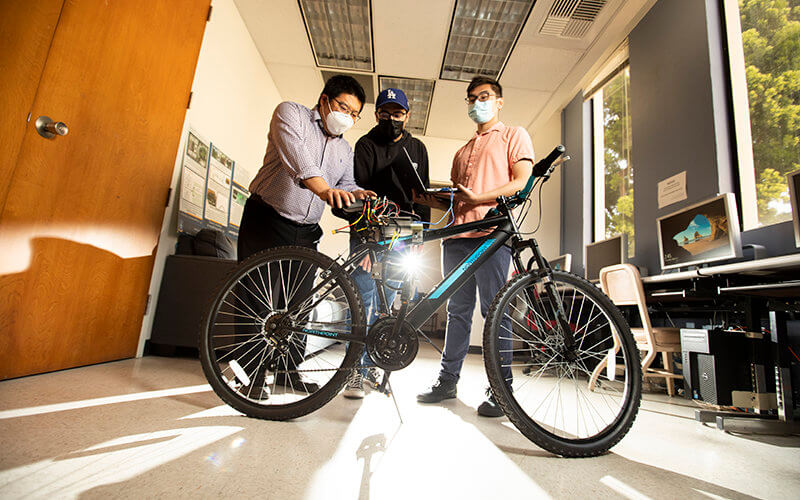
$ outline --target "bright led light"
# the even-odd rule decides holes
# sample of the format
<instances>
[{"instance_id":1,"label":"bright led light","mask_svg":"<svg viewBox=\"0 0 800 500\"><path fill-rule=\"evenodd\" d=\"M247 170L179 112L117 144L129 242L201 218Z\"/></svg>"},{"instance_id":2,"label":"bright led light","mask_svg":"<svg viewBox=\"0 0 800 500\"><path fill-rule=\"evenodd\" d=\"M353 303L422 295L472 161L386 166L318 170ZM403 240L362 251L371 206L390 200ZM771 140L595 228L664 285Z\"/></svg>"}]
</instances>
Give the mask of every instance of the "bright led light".
<instances>
[{"instance_id":1,"label":"bright led light","mask_svg":"<svg viewBox=\"0 0 800 500\"><path fill-rule=\"evenodd\" d=\"M413 274L417 273L421 270L422 266L422 257L419 253L411 251L412 252L407 252L402 256L400 261L400 265L405 272L409 274Z\"/></svg>"}]
</instances>

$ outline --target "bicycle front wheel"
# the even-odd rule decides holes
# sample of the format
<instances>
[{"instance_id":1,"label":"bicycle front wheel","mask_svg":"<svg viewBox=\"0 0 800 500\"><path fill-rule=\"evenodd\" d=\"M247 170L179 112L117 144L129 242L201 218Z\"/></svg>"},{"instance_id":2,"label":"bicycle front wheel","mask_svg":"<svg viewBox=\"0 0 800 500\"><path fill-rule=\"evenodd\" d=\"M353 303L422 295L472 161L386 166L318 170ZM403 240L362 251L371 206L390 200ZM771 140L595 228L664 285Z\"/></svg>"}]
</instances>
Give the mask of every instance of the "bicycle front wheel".
<instances>
[{"instance_id":1,"label":"bicycle front wheel","mask_svg":"<svg viewBox=\"0 0 800 500\"><path fill-rule=\"evenodd\" d=\"M248 416L274 420L284 420L305 415L321 407L336 395L345 384L347 375L355 366L363 348L363 344L335 342L319 335L352 334L365 336L365 318L363 304L348 274L329 257L305 247L279 247L256 254L240 264L220 289L201 325L200 354L203 370L212 388L223 401Z\"/></svg>"},{"instance_id":2,"label":"bicycle front wheel","mask_svg":"<svg viewBox=\"0 0 800 500\"><path fill-rule=\"evenodd\" d=\"M642 375L639 354L627 323L619 311L602 291L582 278L565 272L553 271L553 287L546 287L539 273L535 271L515 277L498 293L487 315L483 342L484 360L492 392L499 405L514 425L529 439L546 450L567 457L587 457L602 454L621 440L631 427L640 404ZM562 306L576 346L571 350L566 348L562 324L557 317L558 301Z\"/></svg>"}]
</instances>

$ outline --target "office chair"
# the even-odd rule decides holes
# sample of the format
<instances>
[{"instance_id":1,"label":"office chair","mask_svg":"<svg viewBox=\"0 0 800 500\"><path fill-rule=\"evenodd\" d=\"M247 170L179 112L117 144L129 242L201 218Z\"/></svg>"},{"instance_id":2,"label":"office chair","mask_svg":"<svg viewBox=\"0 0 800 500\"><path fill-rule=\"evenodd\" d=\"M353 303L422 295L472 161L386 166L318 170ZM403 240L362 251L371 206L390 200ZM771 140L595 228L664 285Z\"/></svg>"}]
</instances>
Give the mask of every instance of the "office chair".
<instances>
[{"instance_id":1,"label":"office chair","mask_svg":"<svg viewBox=\"0 0 800 500\"><path fill-rule=\"evenodd\" d=\"M680 337L680 329L667 327L653 327L648 314L642 282L637 267L630 264L617 264L600 269L600 283L603 290L616 306L636 306L641 317L642 327L631 329L638 348L643 353L642 366L643 377L658 378L664 378L666 381L668 396L675 396L674 380L684 377L673 373L672 353L681 352ZM590 379L589 388L593 389L599 375L605 367L606 358L594 370ZM661 353L664 369L650 368L658 353ZM619 349L615 338L614 351Z\"/></svg>"}]
</instances>

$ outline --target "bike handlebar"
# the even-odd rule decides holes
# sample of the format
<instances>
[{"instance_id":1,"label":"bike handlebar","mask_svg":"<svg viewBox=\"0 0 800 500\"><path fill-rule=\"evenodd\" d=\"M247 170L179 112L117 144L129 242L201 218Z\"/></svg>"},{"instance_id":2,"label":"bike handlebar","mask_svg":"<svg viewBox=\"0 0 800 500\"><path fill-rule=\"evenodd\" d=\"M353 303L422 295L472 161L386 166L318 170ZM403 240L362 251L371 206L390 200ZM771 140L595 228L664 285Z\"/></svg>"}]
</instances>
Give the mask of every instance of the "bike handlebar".
<instances>
[{"instance_id":1,"label":"bike handlebar","mask_svg":"<svg viewBox=\"0 0 800 500\"><path fill-rule=\"evenodd\" d=\"M565 147L563 145L559 145L554 148L548 156L536 163L533 167L532 173L523 189L515 195L521 200L526 199L532 189L535 178L545 175L551 166L565 151Z\"/></svg>"}]
</instances>

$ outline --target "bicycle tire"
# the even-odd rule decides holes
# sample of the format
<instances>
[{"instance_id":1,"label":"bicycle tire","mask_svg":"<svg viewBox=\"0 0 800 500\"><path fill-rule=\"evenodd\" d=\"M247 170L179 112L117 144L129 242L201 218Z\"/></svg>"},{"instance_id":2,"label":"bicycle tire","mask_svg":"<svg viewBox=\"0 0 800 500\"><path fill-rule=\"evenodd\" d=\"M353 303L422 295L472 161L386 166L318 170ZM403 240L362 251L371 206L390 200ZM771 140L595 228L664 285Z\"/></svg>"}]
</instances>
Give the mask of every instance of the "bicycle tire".
<instances>
[{"instance_id":1,"label":"bicycle tire","mask_svg":"<svg viewBox=\"0 0 800 500\"><path fill-rule=\"evenodd\" d=\"M199 342L200 359L205 376L215 393L231 407L250 417L272 420L286 420L306 415L320 408L337 395L344 386L348 375L358 362L363 346L352 342L326 347L306 360L307 340L316 336L276 331L271 338L282 337L288 346L283 365L273 359L281 354L268 342L269 333L265 333L267 319L282 311L278 304L285 306L284 295L288 296L290 305L293 296L285 291L294 284L295 296L311 274L315 281L323 271L329 272L331 279L328 285L302 305L304 309L314 303L321 292L328 291L324 303L346 304L348 314L335 323L355 334L365 334L365 314L361 298L348 274L330 258L312 249L296 246L284 246L263 251L246 259L226 278L213 299L202 320ZM289 383L278 384L278 378L288 376L290 371L306 374L330 374L329 378L320 381L319 388L311 393L296 389ZM293 323L310 327L314 322L319 323L315 306L311 312L300 314ZM286 364L286 355L299 354L300 344L304 350L301 361L293 371ZM323 369L300 368L313 361ZM331 320L344 314L338 311L330 314ZM238 371L231 365L234 360L239 364ZM264 368L270 363L276 366L274 370ZM268 380L271 373L273 380L271 391ZM293 282L291 275L294 269L298 270ZM226 359L230 352L239 353ZM254 371L251 366L255 358L256 363ZM245 357L250 361L237 362Z\"/></svg>"},{"instance_id":2,"label":"bicycle tire","mask_svg":"<svg viewBox=\"0 0 800 500\"><path fill-rule=\"evenodd\" d=\"M576 359L571 360L565 355L557 321L539 271L533 271L518 276L509 281L495 298L488 312L483 337L484 361L492 393L499 406L521 433L543 449L565 457L590 457L605 453L625 436L633 424L640 405L642 376L639 353L629 327L620 311L601 290L582 278L566 272L553 271L552 278L578 345ZM511 330L501 323L510 311L515 314L520 306L526 308L524 316L535 324L518 322ZM534 352L530 360L520 362L519 353ZM557 398L552 417L548 417L553 399ZM576 417L573 426L570 405ZM602 420L603 413L608 413L607 423ZM588 413L591 421L580 419ZM527 331L527 336L519 335L519 330ZM514 340L523 348L515 349ZM544 414L540 409L548 401ZM560 423L558 418L559 408L562 414ZM513 378L509 385L505 378Z\"/></svg>"}]
</instances>

